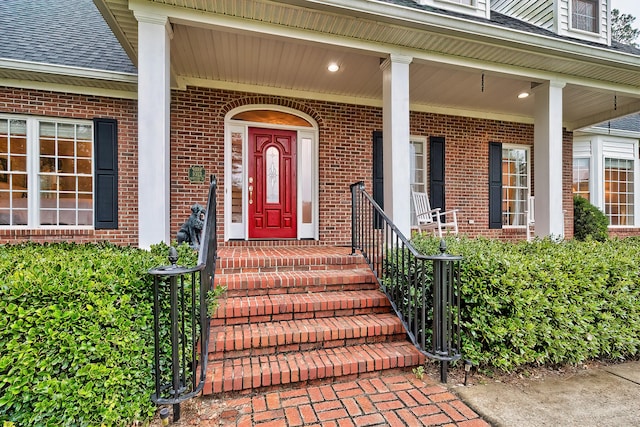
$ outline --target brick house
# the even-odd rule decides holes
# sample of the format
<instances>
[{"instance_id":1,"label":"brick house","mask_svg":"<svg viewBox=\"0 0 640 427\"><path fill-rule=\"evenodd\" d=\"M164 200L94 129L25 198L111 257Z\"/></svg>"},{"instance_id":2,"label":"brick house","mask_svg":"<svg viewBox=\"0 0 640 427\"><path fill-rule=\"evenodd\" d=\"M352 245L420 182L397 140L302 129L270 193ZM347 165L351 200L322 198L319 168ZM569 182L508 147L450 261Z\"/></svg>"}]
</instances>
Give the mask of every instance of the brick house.
<instances>
[{"instance_id":1,"label":"brick house","mask_svg":"<svg viewBox=\"0 0 640 427\"><path fill-rule=\"evenodd\" d=\"M0 3L0 19L9 24L0 51L0 238L1 242L74 240L105 241L143 246L173 239L194 202L205 203L208 175L219 177L218 225L222 242L272 240L348 245L351 239L349 184L362 180L405 235L413 227L409 188L430 192L434 206L459 209L460 233L501 238L525 238L524 212L529 196L535 195L536 235L572 235L572 186L575 167L574 134L600 123L640 111L640 51L611 41L609 0L512 1L460 0L187 1L172 0L66 0L57 2L8 0ZM637 233L639 203L638 139L628 139L620 145L602 143L588 152L593 178L616 183L617 189L594 184L594 198L613 192L612 233L627 235ZM584 154L584 132L575 141Z\"/></svg>"}]
</instances>

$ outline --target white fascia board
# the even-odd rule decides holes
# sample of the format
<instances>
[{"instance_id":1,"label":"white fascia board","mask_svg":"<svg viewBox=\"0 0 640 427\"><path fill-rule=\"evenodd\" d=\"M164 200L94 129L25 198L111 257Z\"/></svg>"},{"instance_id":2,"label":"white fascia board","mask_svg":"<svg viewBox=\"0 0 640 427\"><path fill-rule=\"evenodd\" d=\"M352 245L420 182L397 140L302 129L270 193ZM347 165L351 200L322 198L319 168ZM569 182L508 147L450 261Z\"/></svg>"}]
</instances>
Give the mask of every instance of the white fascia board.
<instances>
[{"instance_id":1,"label":"white fascia board","mask_svg":"<svg viewBox=\"0 0 640 427\"><path fill-rule=\"evenodd\" d=\"M583 128L579 130L574 131L574 135L594 134L599 135L615 136L619 137L632 139L636 140L640 139L640 131L634 131L615 129L611 129L600 127L589 127L587 128Z\"/></svg>"},{"instance_id":2,"label":"white fascia board","mask_svg":"<svg viewBox=\"0 0 640 427\"><path fill-rule=\"evenodd\" d=\"M29 61L24 61L9 59L0 59L0 68L4 68L13 70L33 72L74 77L137 84L137 75L133 73L116 72L112 71L98 70L86 68L52 64L48 64Z\"/></svg>"},{"instance_id":3,"label":"white fascia board","mask_svg":"<svg viewBox=\"0 0 640 427\"><path fill-rule=\"evenodd\" d=\"M575 57L582 60L591 59L597 62L614 62L618 65L626 64L634 68L640 66L640 60L638 56L622 52L613 52L608 49L592 46L588 46L581 43L514 29L509 29L487 22L482 22L449 15L445 15L394 4L377 0L282 0L287 3L301 5L310 3L344 9L363 15L376 15L379 20L399 20L411 24L412 28L430 29L428 30L440 29L442 33L449 34L453 32L485 37L489 39L495 44L527 46L529 51L533 48L537 51L541 49L554 51L557 56L568 57Z\"/></svg>"},{"instance_id":4,"label":"white fascia board","mask_svg":"<svg viewBox=\"0 0 640 427\"><path fill-rule=\"evenodd\" d=\"M89 86L80 86L42 82L25 80L5 79L0 79L0 86L22 89L27 89L48 91L62 93L69 93L83 95L97 96L124 99L137 99L137 92L93 87Z\"/></svg>"},{"instance_id":5,"label":"white fascia board","mask_svg":"<svg viewBox=\"0 0 640 427\"><path fill-rule=\"evenodd\" d=\"M626 115L640 112L640 101L623 106L618 106L617 110L613 111L608 110L582 119L575 122L569 123L566 125L567 129L571 131L588 127Z\"/></svg>"}]
</instances>

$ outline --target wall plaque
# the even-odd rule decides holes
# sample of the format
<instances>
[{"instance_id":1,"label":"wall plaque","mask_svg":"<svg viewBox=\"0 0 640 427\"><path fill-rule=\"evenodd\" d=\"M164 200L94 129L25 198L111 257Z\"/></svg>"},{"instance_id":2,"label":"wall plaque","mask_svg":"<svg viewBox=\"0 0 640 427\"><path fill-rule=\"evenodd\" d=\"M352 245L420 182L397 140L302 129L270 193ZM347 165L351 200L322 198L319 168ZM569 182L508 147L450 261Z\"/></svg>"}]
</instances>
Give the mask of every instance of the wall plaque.
<instances>
[{"instance_id":1,"label":"wall plaque","mask_svg":"<svg viewBox=\"0 0 640 427\"><path fill-rule=\"evenodd\" d=\"M197 165L193 165L191 166L190 166L188 175L189 177L189 181L192 183L203 183L205 180L205 168L202 166Z\"/></svg>"}]
</instances>

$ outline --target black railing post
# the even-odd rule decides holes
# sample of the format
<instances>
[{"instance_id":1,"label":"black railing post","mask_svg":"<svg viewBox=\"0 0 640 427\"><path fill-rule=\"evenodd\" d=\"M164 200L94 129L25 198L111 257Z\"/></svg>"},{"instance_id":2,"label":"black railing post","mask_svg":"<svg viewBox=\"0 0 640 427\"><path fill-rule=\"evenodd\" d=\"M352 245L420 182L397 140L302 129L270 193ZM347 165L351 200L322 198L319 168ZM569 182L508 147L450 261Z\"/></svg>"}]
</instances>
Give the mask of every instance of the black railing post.
<instances>
[{"instance_id":1,"label":"black railing post","mask_svg":"<svg viewBox=\"0 0 640 427\"><path fill-rule=\"evenodd\" d=\"M459 314L460 308L459 299L454 298L454 288L458 288L456 271L462 257L446 254L446 244L443 238L440 243L440 254L429 258L433 260L433 301L432 356L440 362L440 368L441 382L447 382L448 363L460 358L459 346L453 346L454 334L459 332ZM455 327L458 330L454 331L454 315L458 317Z\"/></svg>"},{"instance_id":2,"label":"black railing post","mask_svg":"<svg viewBox=\"0 0 640 427\"><path fill-rule=\"evenodd\" d=\"M173 422L180 420L180 403L199 394L203 390L206 377L210 320L208 316L207 296L213 284L217 254L216 203L217 180L212 175L197 266L189 268L178 266L177 250L173 247L169 248L169 257L170 265L158 267L149 270L149 274L153 276L154 359L155 392L151 397L152 401L159 405L173 405ZM170 364L171 371L167 371Z\"/></svg>"},{"instance_id":3,"label":"black railing post","mask_svg":"<svg viewBox=\"0 0 640 427\"><path fill-rule=\"evenodd\" d=\"M364 187L364 181L360 181L350 185L352 211L351 215L352 229L352 249L351 254L354 256L358 245L358 229L359 223L358 219L359 214L358 209L358 194ZM360 222L362 219L360 217Z\"/></svg>"}]
</instances>

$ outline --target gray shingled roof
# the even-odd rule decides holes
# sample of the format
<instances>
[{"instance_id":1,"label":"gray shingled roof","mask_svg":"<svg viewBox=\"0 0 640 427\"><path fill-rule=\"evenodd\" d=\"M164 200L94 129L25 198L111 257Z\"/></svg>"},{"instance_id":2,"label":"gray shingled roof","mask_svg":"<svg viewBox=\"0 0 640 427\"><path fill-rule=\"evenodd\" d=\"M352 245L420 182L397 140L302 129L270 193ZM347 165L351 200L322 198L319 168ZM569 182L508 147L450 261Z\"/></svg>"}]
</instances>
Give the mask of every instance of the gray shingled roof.
<instances>
[{"instance_id":1,"label":"gray shingled roof","mask_svg":"<svg viewBox=\"0 0 640 427\"><path fill-rule=\"evenodd\" d=\"M611 46L609 46L599 43L559 35L553 32L510 16L499 13L492 10L490 16L489 20L479 17L460 13L444 9L418 4L413 0L380 0L388 3L410 8L432 12L497 25L503 27L535 34L541 35L588 45L636 55L640 55L640 49L613 41Z\"/></svg>"},{"instance_id":2,"label":"gray shingled roof","mask_svg":"<svg viewBox=\"0 0 640 427\"><path fill-rule=\"evenodd\" d=\"M136 73L136 69L91 0L0 0L0 58L35 62L40 63L62 65L108 71Z\"/></svg>"},{"instance_id":3,"label":"gray shingled roof","mask_svg":"<svg viewBox=\"0 0 640 427\"><path fill-rule=\"evenodd\" d=\"M640 134L640 114L633 114L612 120L608 122L602 122L594 127L601 128L609 128L612 130L632 131Z\"/></svg>"}]
</instances>

